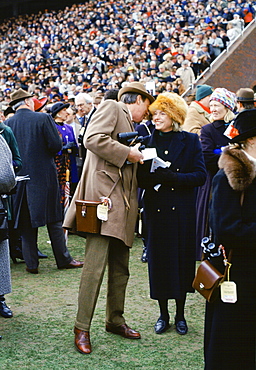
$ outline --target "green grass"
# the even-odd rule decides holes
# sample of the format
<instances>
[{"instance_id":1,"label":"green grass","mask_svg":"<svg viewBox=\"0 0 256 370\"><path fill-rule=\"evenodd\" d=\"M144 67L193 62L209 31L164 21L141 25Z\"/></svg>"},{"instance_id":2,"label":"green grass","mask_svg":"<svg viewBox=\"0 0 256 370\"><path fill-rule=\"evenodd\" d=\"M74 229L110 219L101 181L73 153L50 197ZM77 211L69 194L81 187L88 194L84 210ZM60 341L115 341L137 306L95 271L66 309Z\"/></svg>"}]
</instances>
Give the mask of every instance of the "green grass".
<instances>
[{"instance_id":1,"label":"green grass","mask_svg":"<svg viewBox=\"0 0 256 370\"><path fill-rule=\"evenodd\" d=\"M25 270L25 265L21 263L16 265L11 262L13 292L6 296L7 303L13 311L14 317L10 319L0 318L0 334L4 337L0 342L0 369L29 369L33 370L40 369L44 370L81 369L105 370L161 369L173 370L188 369L203 369L203 342L204 300L198 293L188 294L186 306L186 317L189 329L188 335L182 336L178 335L173 325L165 334L155 335L153 327L159 315L157 302L149 298L149 291L147 269L147 265L141 262L142 243L140 239L135 239L130 258L130 278L127 290L125 316L127 324L141 333L142 339L137 341L130 340L105 332L105 309L106 285L104 280L91 328L92 353L88 355L79 354L75 349L73 343L74 338L73 329L77 306L77 300L81 269L69 270L57 270L50 245L47 242L48 238L46 228L40 228L39 249L50 257L46 260L40 260L39 275L28 274ZM68 244L72 256L77 259L83 259L85 239L71 235ZM175 312L174 302L170 301L169 306L172 322Z\"/></svg>"}]
</instances>

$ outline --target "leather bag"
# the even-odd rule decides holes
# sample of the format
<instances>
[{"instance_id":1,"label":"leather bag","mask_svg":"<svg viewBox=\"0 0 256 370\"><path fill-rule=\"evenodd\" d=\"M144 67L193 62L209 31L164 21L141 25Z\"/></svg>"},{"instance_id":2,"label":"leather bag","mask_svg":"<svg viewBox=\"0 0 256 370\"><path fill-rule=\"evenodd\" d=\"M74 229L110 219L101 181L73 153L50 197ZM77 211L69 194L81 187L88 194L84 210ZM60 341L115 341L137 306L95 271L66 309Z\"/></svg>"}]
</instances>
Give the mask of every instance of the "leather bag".
<instances>
[{"instance_id":1,"label":"leather bag","mask_svg":"<svg viewBox=\"0 0 256 370\"><path fill-rule=\"evenodd\" d=\"M97 206L103 202L97 201L77 200L75 201L76 205L76 229L78 232L89 233L100 233L100 229L101 223L97 216Z\"/></svg>"},{"instance_id":2,"label":"leather bag","mask_svg":"<svg viewBox=\"0 0 256 370\"><path fill-rule=\"evenodd\" d=\"M213 302L217 298L219 291L219 286L221 282L225 279L226 269L224 274L220 273L208 260L203 260L198 267L196 275L192 284L193 288L199 292L208 302Z\"/></svg>"}]
</instances>

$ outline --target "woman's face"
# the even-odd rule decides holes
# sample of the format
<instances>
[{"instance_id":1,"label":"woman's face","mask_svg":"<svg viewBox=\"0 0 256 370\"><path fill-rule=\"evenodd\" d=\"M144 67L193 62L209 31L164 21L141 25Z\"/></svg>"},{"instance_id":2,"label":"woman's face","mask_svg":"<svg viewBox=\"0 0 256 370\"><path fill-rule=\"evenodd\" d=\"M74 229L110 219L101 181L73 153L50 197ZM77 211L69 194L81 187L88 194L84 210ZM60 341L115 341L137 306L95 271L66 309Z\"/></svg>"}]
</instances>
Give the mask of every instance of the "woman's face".
<instances>
[{"instance_id":1,"label":"woman's face","mask_svg":"<svg viewBox=\"0 0 256 370\"><path fill-rule=\"evenodd\" d=\"M153 114L153 120L156 129L162 132L167 132L172 131L173 127L172 126L173 121L172 120L166 113L160 110L156 110Z\"/></svg>"},{"instance_id":2,"label":"woman's face","mask_svg":"<svg viewBox=\"0 0 256 370\"><path fill-rule=\"evenodd\" d=\"M228 109L222 104L221 103L214 100L213 99L210 103L210 108L211 114L214 120L214 121L219 120L223 120L226 114Z\"/></svg>"},{"instance_id":3,"label":"woman's face","mask_svg":"<svg viewBox=\"0 0 256 370\"><path fill-rule=\"evenodd\" d=\"M63 121L63 122L66 121L67 117L68 117L68 113L65 107L63 110L62 108L62 110L58 112L57 117Z\"/></svg>"}]
</instances>

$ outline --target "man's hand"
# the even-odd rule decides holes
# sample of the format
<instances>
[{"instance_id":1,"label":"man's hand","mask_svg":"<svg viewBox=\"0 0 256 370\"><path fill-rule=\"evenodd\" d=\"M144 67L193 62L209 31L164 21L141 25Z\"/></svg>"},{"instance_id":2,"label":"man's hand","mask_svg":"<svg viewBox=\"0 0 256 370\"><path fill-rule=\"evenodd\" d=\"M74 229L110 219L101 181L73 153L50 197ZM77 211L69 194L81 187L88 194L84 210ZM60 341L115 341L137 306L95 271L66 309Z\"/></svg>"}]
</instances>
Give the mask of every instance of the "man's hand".
<instances>
[{"instance_id":1,"label":"man's hand","mask_svg":"<svg viewBox=\"0 0 256 370\"><path fill-rule=\"evenodd\" d=\"M138 162L143 163L143 156L141 152L139 151L140 143L138 143L134 146L130 147L130 152L127 158L128 161L132 163L134 163Z\"/></svg>"}]
</instances>

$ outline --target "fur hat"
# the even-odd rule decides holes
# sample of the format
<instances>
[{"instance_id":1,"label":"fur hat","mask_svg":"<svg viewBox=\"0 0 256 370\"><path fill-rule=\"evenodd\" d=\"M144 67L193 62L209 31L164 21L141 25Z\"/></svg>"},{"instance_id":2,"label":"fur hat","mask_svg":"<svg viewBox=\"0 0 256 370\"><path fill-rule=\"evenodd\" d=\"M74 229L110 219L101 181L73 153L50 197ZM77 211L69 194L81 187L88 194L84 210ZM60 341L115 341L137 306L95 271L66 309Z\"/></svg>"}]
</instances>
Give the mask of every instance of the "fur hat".
<instances>
[{"instance_id":1,"label":"fur hat","mask_svg":"<svg viewBox=\"0 0 256 370\"><path fill-rule=\"evenodd\" d=\"M197 85L196 88L196 100L199 101L204 98L212 94L214 90L213 87L205 84L203 85Z\"/></svg>"},{"instance_id":2,"label":"fur hat","mask_svg":"<svg viewBox=\"0 0 256 370\"><path fill-rule=\"evenodd\" d=\"M152 103L155 101L154 97L148 93L145 87L142 83L137 82L133 82L131 83L130 83L121 88L118 94L118 101L120 100L122 95L125 93L129 92L130 93L136 93L141 95L149 99L151 104Z\"/></svg>"},{"instance_id":3,"label":"fur hat","mask_svg":"<svg viewBox=\"0 0 256 370\"><path fill-rule=\"evenodd\" d=\"M223 105L227 107L229 110L234 111L236 104L236 95L232 92L224 88L216 88L212 94L210 98L210 101L214 100L219 102Z\"/></svg>"},{"instance_id":4,"label":"fur hat","mask_svg":"<svg viewBox=\"0 0 256 370\"><path fill-rule=\"evenodd\" d=\"M186 117L188 107L184 99L179 96L178 94L170 92L164 92L166 93L159 94L156 99L155 102L150 105L149 110L152 114L157 110L159 110L165 112L172 120L176 122L180 125L183 125L184 121Z\"/></svg>"}]
</instances>

